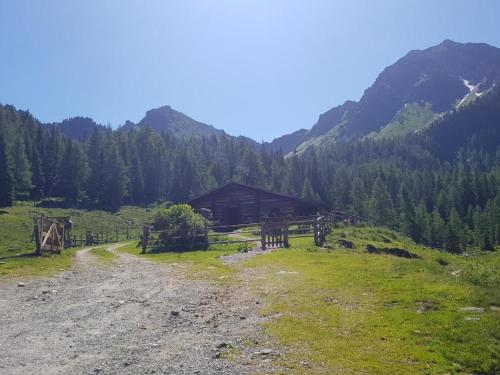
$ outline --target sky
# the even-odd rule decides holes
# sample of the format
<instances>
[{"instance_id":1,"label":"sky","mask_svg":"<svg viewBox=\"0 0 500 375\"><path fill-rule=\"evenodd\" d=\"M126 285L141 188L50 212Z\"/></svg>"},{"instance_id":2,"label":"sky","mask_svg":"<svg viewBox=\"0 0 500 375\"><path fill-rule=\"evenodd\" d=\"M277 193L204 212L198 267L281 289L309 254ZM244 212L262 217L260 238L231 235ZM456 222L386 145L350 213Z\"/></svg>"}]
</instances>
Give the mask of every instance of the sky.
<instances>
[{"instance_id":1,"label":"sky","mask_svg":"<svg viewBox=\"0 0 500 375\"><path fill-rule=\"evenodd\" d=\"M148 109L169 105L195 119L218 127L233 135L244 135L266 141L301 128L311 128L321 113L348 100L358 100L382 70L413 49L423 49L449 39L459 42L483 42L500 47L500 1L423 0L365 1L307 0L139 0L43 0L0 0L0 102L28 110L43 122L53 122L80 115L92 117L96 122L116 127L128 120L138 122Z\"/></svg>"}]
</instances>

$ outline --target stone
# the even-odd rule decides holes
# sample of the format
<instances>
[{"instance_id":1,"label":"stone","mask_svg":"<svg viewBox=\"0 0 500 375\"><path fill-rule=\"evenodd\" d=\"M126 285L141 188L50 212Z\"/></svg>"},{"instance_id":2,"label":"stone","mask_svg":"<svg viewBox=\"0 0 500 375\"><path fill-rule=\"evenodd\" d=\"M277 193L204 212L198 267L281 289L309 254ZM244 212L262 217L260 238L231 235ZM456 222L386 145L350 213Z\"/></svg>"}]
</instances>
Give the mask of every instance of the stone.
<instances>
[{"instance_id":1,"label":"stone","mask_svg":"<svg viewBox=\"0 0 500 375\"><path fill-rule=\"evenodd\" d=\"M226 342L219 342L221 343L217 344L216 348L219 349L225 348L229 346L230 345Z\"/></svg>"},{"instance_id":2,"label":"stone","mask_svg":"<svg viewBox=\"0 0 500 375\"><path fill-rule=\"evenodd\" d=\"M464 307L460 308L460 311L465 312L478 312L476 313L484 312L485 310L484 308L471 306L472 307Z\"/></svg>"},{"instance_id":3,"label":"stone","mask_svg":"<svg viewBox=\"0 0 500 375\"><path fill-rule=\"evenodd\" d=\"M22 282L18 282L17 286L20 287L25 287L26 284Z\"/></svg>"},{"instance_id":4,"label":"stone","mask_svg":"<svg viewBox=\"0 0 500 375\"><path fill-rule=\"evenodd\" d=\"M381 252L374 246L370 244L369 243L366 247L367 251L372 254L377 254Z\"/></svg>"},{"instance_id":5,"label":"stone","mask_svg":"<svg viewBox=\"0 0 500 375\"><path fill-rule=\"evenodd\" d=\"M354 247L354 243L351 241L343 239L341 239L337 242L339 242L340 246L344 248L353 249Z\"/></svg>"},{"instance_id":6,"label":"stone","mask_svg":"<svg viewBox=\"0 0 500 375\"><path fill-rule=\"evenodd\" d=\"M452 270L451 275L455 276L459 276L462 271L462 269L458 269L460 270L453 271Z\"/></svg>"},{"instance_id":7,"label":"stone","mask_svg":"<svg viewBox=\"0 0 500 375\"><path fill-rule=\"evenodd\" d=\"M171 313L171 315L175 316L179 316L180 312L175 310L172 310Z\"/></svg>"},{"instance_id":8,"label":"stone","mask_svg":"<svg viewBox=\"0 0 500 375\"><path fill-rule=\"evenodd\" d=\"M270 355L273 353L272 349L264 349L259 352L258 353L258 354L263 355L265 356Z\"/></svg>"},{"instance_id":9,"label":"stone","mask_svg":"<svg viewBox=\"0 0 500 375\"><path fill-rule=\"evenodd\" d=\"M425 313L431 310L437 310L438 308L437 304L435 302L431 301L420 301L416 303L417 307L417 308L416 312L420 314L423 313Z\"/></svg>"},{"instance_id":10,"label":"stone","mask_svg":"<svg viewBox=\"0 0 500 375\"><path fill-rule=\"evenodd\" d=\"M495 311L500 311L500 306L491 305L490 308L490 310Z\"/></svg>"},{"instance_id":11,"label":"stone","mask_svg":"<svg viewBox=\"0 0 500 375\"><path fill-rule=\"evenodd\" d=\"M468 316L464 318L464 320L469 321L479 321L480 319L481 318L477 317Z\"/></svg>"}]
</instances>

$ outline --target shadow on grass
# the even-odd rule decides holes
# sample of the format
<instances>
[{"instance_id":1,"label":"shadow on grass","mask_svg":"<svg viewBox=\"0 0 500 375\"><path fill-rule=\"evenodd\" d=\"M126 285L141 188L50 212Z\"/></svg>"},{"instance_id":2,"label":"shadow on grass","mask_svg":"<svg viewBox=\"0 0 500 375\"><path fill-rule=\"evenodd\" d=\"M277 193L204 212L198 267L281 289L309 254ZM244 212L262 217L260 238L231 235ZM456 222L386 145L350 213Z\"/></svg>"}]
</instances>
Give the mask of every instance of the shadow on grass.
<instances>
[{"instance_id":1,"label":"shadow on grass","mask_svg":"<svg viewBox=\"0 0 500 375\"><path fill-rule=\"evenodd\" d=\"M148 253L153 254L158 254L170 252L171 253L179 253L191 251L205 251L209 250L204 246L204 244L199 245L193 244L195 245L187 244L180 244L182 245L176 244L178 245L164 245L152 248L152 249L148 251Z\"/></svg>"},{"instance_id":2,"label":"shadow on grass","mask_svg":"<svg viewBox=\"0 0 500 375\"><path fill-rule=\"evenodd\" d=\"M106 206L93 201L68 202L61 198L48 198L43 200L36 203L36 207L45 208L73 209L84 210L90 210L88 211L96 210L100 210L112 213L116 213L120 208L119 206L115 207Z\"/></svg>"},{"instance_id":3,"label":"shadow on grass","mask_svg":"<svg viewBox=\"0 0 500 375\"><path fill-rule=\"evenodd\" d=\"M40 257L34 252L30 253L26 253L13 255L8 256L0 257L0 260L12 259L31 258Z\"/></svg>"}]
</instances>

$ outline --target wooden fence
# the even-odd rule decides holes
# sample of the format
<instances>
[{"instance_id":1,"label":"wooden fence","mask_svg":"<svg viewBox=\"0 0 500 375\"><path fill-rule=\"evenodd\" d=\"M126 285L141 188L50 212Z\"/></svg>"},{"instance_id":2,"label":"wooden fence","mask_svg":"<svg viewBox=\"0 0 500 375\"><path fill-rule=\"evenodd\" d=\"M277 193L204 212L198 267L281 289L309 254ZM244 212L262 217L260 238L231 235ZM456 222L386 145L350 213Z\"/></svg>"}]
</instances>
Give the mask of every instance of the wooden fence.
<instances>
[{"instance_id":1,"label":"wooden fence","mask_svg":"<svg viewBox=\"0 0 500 375\"><path fill-rule=\"evenodd\" d=\"M35 254L40 255L44 252L49 252L58 254L66 248L89 246L117 242L125 240L136 239L140 237L140 232L139 227L130 220L125 221L122 226L115 226L114 231L101 232L97 231L93 232L84 228L80 228L79 235L73 234L73 223L70 217L49 217L39 212L33 211L29 211L33 222L33 229L30 241L35 242Z\"/></svg>"},{"instance_id":2,"label":"wooden fence","mask_svg":"<svg viewBox=\"0 0 500 375\"><path fill-rule=\"evenodd\" d=\"M154 231L151 225L144 225L140 243L144 254L148 249L160 249L165 246L191 249L198 248L207 249L209 245L254 242L260 242L261 249L281 247L289 248L289 240L294 238L313 237L315 245L320 247L324 245L327 237L336 223L341 222L352 225L363 223L363 218L341 212L333 211L312 216L292 217L274 217L264 218L263 222L232 225L208 225L208 220L203 229L194 230L181 236L178 230L172 230ZM229 233L229 237L222 240L218 237L228 235L227 230L236 230ZM242 238L234 238L235 234Z\"/></svg>"}]
</instances>

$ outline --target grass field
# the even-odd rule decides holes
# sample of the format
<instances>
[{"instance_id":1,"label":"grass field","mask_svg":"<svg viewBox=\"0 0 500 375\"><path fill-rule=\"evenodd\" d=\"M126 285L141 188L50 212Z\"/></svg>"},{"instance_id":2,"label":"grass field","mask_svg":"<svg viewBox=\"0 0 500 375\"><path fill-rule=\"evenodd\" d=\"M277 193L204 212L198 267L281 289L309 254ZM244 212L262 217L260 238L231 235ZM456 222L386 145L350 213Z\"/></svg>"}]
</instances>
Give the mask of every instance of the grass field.
<instances>
[{"instance_id":1,"label":"grass field","mask_svg":"<svg viewBox=\"0 0 500 375\"><path fill-rule=\"evenodd\" d=\"M76 250L72 249L65 250L61 256L45 255L41 257L28 256L34 252L35 244L31 241L32 229L32 220L29 212L34 211L51 216L71 216L74 223L72 234L79 238L80 234L84 235L87 230L97 233L108 233L110 237L115 235L115 228L119 228L119 239L124 241L126 234L126 220L131 220L136 224L129 229L129 235L137 238L142 228L142 223L149 221L154 213L156 208L148 209L125 206L115 213L105 211L34 207L32 204L27 203L0 209L0 276L43 276L53 274L59 270L70 267ZM108 258L113 255L100 254Z\"/></svg>"},{"instance_id":2,"label":"grass field","mask_svg":"<svg viewBox=\"0 0 500 375\"><path fill-rule=\"evenodd\" d=\"M337 230L329 240L332 248L317 250L309 239L293 240L291 249L274 252L266 256L256 257L246 263L245 267L255 269L257 278L254 288L268 304L261 314L280 316L266 326L267 331L291 349L284 361L298 373L429 374L458 373L475 373L494 374L500 371L500 311L492 310L500 305L500 254L494 253L479 257L467 258L422 248L390 231L365 228ZM380 247L402 247L418 255L423 259L405 259L389 255L369 254L364 250L367 243ZM347 238L355 243L356 248L352 250L335 246L339 238ZM470 307L479 307L485 311L475 312Z\"/></svg>"}]
</instances>

